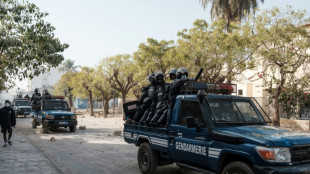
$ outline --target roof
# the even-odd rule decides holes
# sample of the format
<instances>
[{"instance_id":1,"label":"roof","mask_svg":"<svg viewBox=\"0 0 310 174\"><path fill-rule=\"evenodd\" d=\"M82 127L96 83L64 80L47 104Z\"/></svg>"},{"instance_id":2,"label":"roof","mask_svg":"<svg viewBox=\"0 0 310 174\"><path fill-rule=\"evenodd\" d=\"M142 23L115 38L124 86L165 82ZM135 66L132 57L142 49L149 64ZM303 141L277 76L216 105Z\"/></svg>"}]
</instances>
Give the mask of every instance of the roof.
<instances>
[{"instance_id":1,"label":"roof","mask_svg":"<svg viewBox=\"0 0 310 174\"><path fill-rule=\"evenodd\" d=\"M222 95L211 94L207 95L207 98L215 98L230 99L249 99L249 97L240 96L230 95ZM179 99L190 99L197 100L197 98L198 100L197 95L180 95L176 98Z\"/></svg>"}]
</instances>

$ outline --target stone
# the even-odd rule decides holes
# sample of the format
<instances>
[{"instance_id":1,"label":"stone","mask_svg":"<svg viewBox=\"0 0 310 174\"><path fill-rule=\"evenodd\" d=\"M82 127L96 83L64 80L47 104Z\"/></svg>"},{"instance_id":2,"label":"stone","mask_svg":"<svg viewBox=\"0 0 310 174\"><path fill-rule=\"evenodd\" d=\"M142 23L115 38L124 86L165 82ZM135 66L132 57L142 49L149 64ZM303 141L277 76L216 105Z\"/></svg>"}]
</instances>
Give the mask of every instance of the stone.
<instances>
[{"instance_id":1,"label":"stone","mask_svg":"<svg viewBox=\"0 0 310 174\"><path fill-rule=\"evenodd\" d=\"M86 126L84 125L82 125L78 127L80 128L78 129L82 130L86 130Z\"/></svg>"},{"instance_id":2,"label":"stone","mask_svg":"<svg viewBox=\"0 0 310 174\"><path fill-rule=\"evenodd\" d=\"M113 132L113 136L121 136L122 135L122 131L121 130L117 130Z\"/></svg>"},{"instance_id":3,"label":"stone","mask_svg":"<svg viewBox=\"0 0 310 174\"><path fill-rule=\"evenodd\" d=\"M56 141L56 138L55 137L51 137L50 141L51 140L52 141Z\"/></svg>"},{"instance_id":4,"label":"stone","mask_svg":"<svg viewBox=\"0 0 310 174\"><path fill-rule=\"evenodd\" d=\"M27 141L25 140L20 140L20 143L25 143Z\"/></svg>"}]
</instances>

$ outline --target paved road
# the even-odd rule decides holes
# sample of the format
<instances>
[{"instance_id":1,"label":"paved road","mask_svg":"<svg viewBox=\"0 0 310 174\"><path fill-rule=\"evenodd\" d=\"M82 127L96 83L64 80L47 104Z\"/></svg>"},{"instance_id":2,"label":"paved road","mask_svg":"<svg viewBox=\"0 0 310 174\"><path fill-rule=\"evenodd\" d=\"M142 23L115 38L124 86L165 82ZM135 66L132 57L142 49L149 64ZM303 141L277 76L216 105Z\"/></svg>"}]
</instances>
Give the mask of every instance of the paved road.
<instances>
[{"instance_id":1,"label":"paved road","mask_svg":"<svg viewBox=\"0 0 310 174\"><path fill-rule=\"evenodd\" d=\"M5 147L6 148L2 147L4 142L1 134L1 141L0 139L1 144L0 151L0 173L3 174L44 174L51 174L60 173L60 172L49 159L45 156L43 152L34 145L28 137L26 129L26 124L18 124L18 126L14 129L12 141L13 141L13 145ZM18 119L18 123L26 121Z\"/></svg>"},{"instance_id":2,"label":"paved road","mask_svg":"<svg viewBox=\"0 0 310 174\"><path fill-rule=\"evenodd\" d=\"M11 147L3 148L1 146L0 155L0 173L42 173L47 174L45 173L88 174L124 174L135 174L140 173L137 163L137 147L124 143L112 143L122 141L122 137L107 136L106 132L111 132L111 130L101 129L88 129L85 131L78 130L74 133L69 132L68 129L60 128L55 130L50 134L42 134L41 125L36 129L31 128L31 118L19 118L17 121L17 126L14 131L13 138L14 143ZM185 172L175 165L168 165L170 166L158 167L157 174L175 174L194 173L192 172ZM100 136L106 136L105 141L90 141L99 137ZM50 141L51 137L55 137L57 141ZM25 142L21 140L27 140Z\"/></svg>"}]
</instances>

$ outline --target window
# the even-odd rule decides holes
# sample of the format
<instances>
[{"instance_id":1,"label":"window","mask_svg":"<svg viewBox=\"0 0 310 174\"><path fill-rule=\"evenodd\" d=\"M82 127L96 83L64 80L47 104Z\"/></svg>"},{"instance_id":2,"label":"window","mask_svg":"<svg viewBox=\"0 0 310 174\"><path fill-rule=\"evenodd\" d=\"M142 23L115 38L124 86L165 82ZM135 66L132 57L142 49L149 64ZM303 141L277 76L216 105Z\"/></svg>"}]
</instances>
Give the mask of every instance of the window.
<instances>
[{"instance_id":1,"label":"window","mask_svg":"<svg viewBox=\"0 0 310 174\"><path fill-rule=\"evenodd\" d=\"M187 124L187 117L191 117L190 116L194 117L195 123L198 124L199 122L200 127L206 127L203 119L202 116L201 108L200 107L198 101L188 101L182 100L181 103L180 115L179 124L183 126L186 126Z\"/></svg>"},{"instance_id":2,"label":"window","mask_svg":"<svg viewBox=\"0 0 310 174\"><path fill-rule=\"evenodd\" d=\"M243 95L243 90L241 89L238 90L238 95L242 95L241 96Z\"/></svg>"}]
</instances>

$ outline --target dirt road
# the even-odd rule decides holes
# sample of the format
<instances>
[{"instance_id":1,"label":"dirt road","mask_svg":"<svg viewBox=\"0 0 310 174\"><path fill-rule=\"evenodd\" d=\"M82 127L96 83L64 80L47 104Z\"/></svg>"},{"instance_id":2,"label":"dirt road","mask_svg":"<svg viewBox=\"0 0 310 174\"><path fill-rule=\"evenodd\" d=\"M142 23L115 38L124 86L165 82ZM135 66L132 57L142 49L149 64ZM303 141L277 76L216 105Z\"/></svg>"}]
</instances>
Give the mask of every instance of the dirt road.
<instances>
[{"instance_id":1,"label":"dirt road","mask_svg":"<svg viewBox=\"0 0 310 174\"><path fill-rule=\"evenodd\" d=\"M140 173L137 162L137 152L138 148L131 144L130 145L125 142L121 136L113 136L113 132L115 129L120 130L122 129L122 124L119 118L111 118L103 119L105 118L90 119L86 118L79 118L79 125L87 125L87 130L78 130L74 133L69 132L69 129L61 128L54 130L48 134L43 134L41 126L36 129L31 129L31 118L18 118L18 126L16 130L21 132L22 135L28 137L32 144L42 150L48 159L58 168L61 173L83 174L87 173L114 174L120 174L124 173L129 174L136 174ZM157 171L158 174L180 174L184 173L180 168L174 165L171 165L163 167L159 167ZM56 141L51 141L51 137L55 137Z\"/></svg>"}]
</instances>

